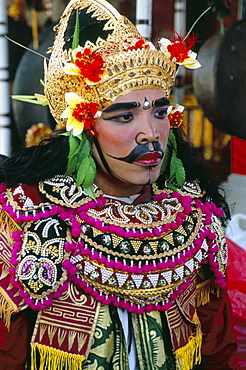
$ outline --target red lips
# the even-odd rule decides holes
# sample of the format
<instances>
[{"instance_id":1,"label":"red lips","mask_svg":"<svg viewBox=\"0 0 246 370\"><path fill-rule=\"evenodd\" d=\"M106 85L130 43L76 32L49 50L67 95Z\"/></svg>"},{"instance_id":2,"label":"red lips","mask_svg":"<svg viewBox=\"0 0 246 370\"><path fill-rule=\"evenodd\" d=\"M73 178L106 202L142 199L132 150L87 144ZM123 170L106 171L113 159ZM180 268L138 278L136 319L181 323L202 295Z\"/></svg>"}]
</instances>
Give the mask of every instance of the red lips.
<instances>
[{"instance_id":1,"label":"red lips","mask_svg":"<svg viewBox=\"0 0 246 370\"><path fill-rule=\"evenodd\" d=\"M155 165L159 164L162 158L162 157L161 153L157 152L149 152L141 156L135 160L134 161L135 164L148 165L146 166Z\"/></svg>"}]
</instances>

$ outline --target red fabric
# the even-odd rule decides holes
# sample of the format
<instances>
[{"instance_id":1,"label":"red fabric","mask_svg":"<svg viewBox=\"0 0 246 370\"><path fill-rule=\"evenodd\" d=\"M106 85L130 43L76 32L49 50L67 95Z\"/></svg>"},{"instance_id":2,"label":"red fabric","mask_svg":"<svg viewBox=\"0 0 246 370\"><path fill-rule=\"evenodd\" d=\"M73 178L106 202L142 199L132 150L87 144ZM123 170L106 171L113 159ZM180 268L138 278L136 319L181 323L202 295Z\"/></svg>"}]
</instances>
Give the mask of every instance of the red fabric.
<instances>
[{"instance_id":1,"label":"red fabric","mask_svg":"<svg viewBox=\"0 0 246 370\"><path fill-rule=\"evenodd\" d=\"M203 335L202 356L202 364L194 368L199 369L207 370L209 369L216 370L220 369L227 370L238 369L234 357L237 347L234 335L232 329L231 312L231 308L229 300L225 290L220 293L220 298L212 294L210 302L198 308L198 315L201 322Z\"/></svg>"},{"instance_id":2,"label":"red fabric","mask_svg":"<svg viewBox=\"0 0 246 370\"><path fill-rule=\"evenodd\" d=\"M232 305L234 326L236 335L238 342L238 349L236 357L238 363L241 369L246 369L246 251L231 240L227 238L228 249L229 251L228 267L227 271L228 275L228 293Z\"/></svg>"},{"instance_id":3,"label":"red fabric","mask_svg":"<svg viewBox=\"0 0 246 370\"><path fill-rule=\"evenodd\" d=\"M24 313L21 313L16 320L11 323L10 331L7 330L4 324L0 320L0 370L24 370L29 347L28 322L26 317Z\"/></svg>"},{"instance_id":4,"label":"red fabric","mask_svg":"<svg viewBox=\"0 0 246 370\"><path fill-rule=\"evenodd\" d=\"M231 164L231 169L232 173L246 175L246 141L238 138L236 137L232 137Z\"/></svg>"},{"instance_id":5,"label":"red fabric","mask_svg":"<svg viewBox=\"0 0 246 370\"><path fill-rule=\"evenodd\" d=\"M37 185L29 184L23 184L22 186L26 196L30 197L36 206L37 205L38 205L44 201L44 197L43 196L39 191Z\"/></svg>"}]
</instances>

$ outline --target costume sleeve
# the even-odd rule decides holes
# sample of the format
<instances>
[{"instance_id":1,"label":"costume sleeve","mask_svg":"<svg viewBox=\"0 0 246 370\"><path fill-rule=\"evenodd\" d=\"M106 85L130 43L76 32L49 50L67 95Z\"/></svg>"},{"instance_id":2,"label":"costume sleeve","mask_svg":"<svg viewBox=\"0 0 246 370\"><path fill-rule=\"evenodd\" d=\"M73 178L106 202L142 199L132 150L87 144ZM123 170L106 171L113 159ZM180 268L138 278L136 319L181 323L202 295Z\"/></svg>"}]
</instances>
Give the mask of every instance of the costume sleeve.
<instances>
[{"instance_id":1,"label":"costume sleeve","mask_svg":"<svg viewBox=\"0 0 246 370\"><path fill-rule=\"evenodd\" d=\"M228 250L224 233L219 217L218 210L216 210L213 204L206 203L206 207L212 212L211 222L207 226L216 237L212 242L208 242L209 248L209 252L213 250L217 251L214 255L208 254L208 263L203 266L199 273L200 284L198 280L197 293L197 313L201 323L202 337L202 362L194 369L201 369L205 370L209 369L218 370L216 369L230 370L237 369L233 358L237 350L237 345L233 331L232 318L232 312L226 286L226 271Z\"/></svg>"},{"instance_id":2,"label":"costume sleeve","mask_svg":"<svg viewBox=\"0 0 246 370\"><path fill-rule=\"evenodd\" d=\"M202 360L201 365L196 366L195 369L204 370L211 369L215 370L219 369L228 370L233 370L238 368L234 363L233 358L237 349L237 346L233 332L232 325L232 321L231 306L225 289L221 289L219 297L211 292L210 297L210 301L204 305L197 308L197 312L201 323L201 327L203 335L202 354Z\"/></svg>"},{"instance_id":3,"label":"costume sleeve","mask_svg":"<svg viewBox=\"0 0 246 370\"><path fill-rule=\"evenodd\" d=\"M29 347L28 342L29 338L28 329L28 323L26 315L23 311L22 313L16 315L17 317L13 317L10 327L9 331L1 320L0 322L0 370L24 370Z\"/></svg>"},{"instance_id":4,"label":"costume sleeve","mask_svg":"<svg viewBox=\"0 0 246 370\"><path fill-rule=\"evenodd\" d=\"M0 370L24 370L29 346L28 343L28 323L25 312L18 313L19 308L16 303L22 301L22 298L16 295L17 291L12 286L11 288L9 270L11 266L11 250L13 247L14 242L11 234L16 230L16 226L7 213L0 210L0 319Z\"/></svg>"}]
</instances>

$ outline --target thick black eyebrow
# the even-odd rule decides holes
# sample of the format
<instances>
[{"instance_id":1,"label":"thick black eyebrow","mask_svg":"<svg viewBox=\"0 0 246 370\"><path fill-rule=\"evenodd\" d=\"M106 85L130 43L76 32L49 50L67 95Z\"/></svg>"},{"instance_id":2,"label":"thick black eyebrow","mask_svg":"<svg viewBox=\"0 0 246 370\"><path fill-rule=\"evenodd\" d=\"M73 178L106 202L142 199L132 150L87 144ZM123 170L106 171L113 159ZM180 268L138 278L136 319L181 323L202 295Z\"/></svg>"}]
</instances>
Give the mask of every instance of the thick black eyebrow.
<instances>
[{"instance_id":1,"label":"thick black eyebrow","mask_svg":"<svg viewBox=\"0 0 246 370\"><path fill-rule=\"evenodd\" d=\"M152 104L153 107L159 107L167 105L171 104L170 103L170 101L165 97L158 99L153 101Z\"/></svg>"},{"instance_id":2,"label":"thick black eyebrow","mask_svg":"<svg viewBox=\"0 0 246 370\"><path fill-rule=\"evenodd\" d=\"M120 103L115 103L108 106L108 107L103 110L103 112L108 113L114 112L120 110L127 110L139 107L140 105L139 103L135 102L124 102Z\"/></svg>"}]
</instances>

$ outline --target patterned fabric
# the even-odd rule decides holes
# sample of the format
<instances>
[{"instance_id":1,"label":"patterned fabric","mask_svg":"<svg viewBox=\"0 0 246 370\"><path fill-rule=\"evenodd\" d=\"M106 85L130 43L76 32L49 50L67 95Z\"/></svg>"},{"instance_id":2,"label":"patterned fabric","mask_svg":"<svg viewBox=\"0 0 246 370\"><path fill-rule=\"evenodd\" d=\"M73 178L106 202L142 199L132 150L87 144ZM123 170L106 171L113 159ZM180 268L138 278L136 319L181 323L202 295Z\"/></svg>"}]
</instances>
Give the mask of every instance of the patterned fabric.
<instances>
[{"instance_id":1,"label":"patterned fabric","mask_svg":"<svg viewBox=\"0 0 246 370\"><path fill-rule=\"evenodd\" d=\"M0 263L1 287L0 314L9 328L11 323L11 314L17 313L28 307L39 312L31 341L31 358L33 369L39 370L37 358L44 367L58 370L71 369L75 370L112 369L129 370L129 342L125 340L119 312L128 311L129 327L136 344L136 356L140 370L164 369L190 370L201 361L202 330L195 307L209 303L211 293L219 291L218 285L223 287L227 255L225 242L219 219L221 211L211 202L201 203L205 196L197 184L187 183L179 193L153 186L154 198L146 203L146 199L134 206L124 205L113 200L105 199L98 188L94 189L96 202L89 198L75 183L73 177L57 176L41 184L36 190L22 185L14 189L8 189L0 194L3 225L8 224L2 237L2 246L9 257ZM111 287L112 277L119 285ZM162 251L158 242L165 241ZM209 270L209 275L203 274L206 266ZM122 288L127 278L127 284L123 293ZM196 289L197 282L201 286Z\"/></svg>"},{"instance_id":2,"label":"patterned fabric","mask_svg":"<svg viewBox=\"0 0 246 370\"><path fill-rule=\"evenodd\" d=\"M99 314L95 332L94 339L88 358L83 364L83 370L119 370L129 370L128 355L125 341L117 310L114 306L102 306ZM170 359L167 361L164 344L164 334L167 329L162 327L162 322L160 312L152 312L139 315L129 313L129 317L131 324L131 328L136 344L136 348L139 367L139 370L168 370L174 368L170 363Z\"/></svg>"}]
</instances>

